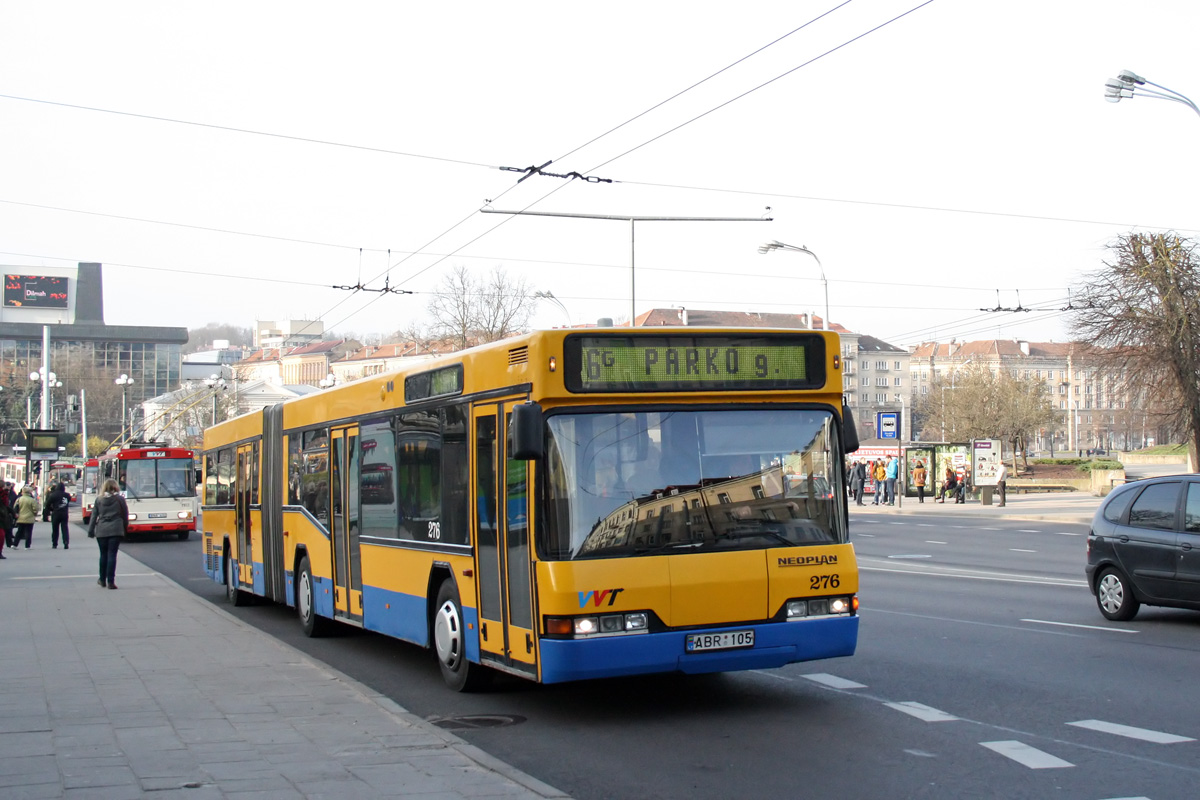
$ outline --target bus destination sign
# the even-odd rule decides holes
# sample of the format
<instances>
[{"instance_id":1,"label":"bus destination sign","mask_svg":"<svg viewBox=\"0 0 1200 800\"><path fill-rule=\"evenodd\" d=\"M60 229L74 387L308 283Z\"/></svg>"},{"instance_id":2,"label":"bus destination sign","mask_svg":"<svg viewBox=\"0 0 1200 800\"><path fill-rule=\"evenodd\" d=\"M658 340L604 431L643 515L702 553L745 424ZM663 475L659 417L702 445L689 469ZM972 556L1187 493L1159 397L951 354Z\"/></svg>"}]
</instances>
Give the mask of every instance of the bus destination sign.
<instances>
[{"instance_id":1,"label":"bus destination sign","mask_svg":"<svg viewBox=\"0 0 1200 800\"><path fill-rule=\"evenodd\" d=\"M566 381L568 390L575 392L620 392L818 389L825 385L825 341L820 335L804 334L789 335L733 336L721 335L669 336L607 335L570 337L565 343Z\"/></svg>"}]
</instances>

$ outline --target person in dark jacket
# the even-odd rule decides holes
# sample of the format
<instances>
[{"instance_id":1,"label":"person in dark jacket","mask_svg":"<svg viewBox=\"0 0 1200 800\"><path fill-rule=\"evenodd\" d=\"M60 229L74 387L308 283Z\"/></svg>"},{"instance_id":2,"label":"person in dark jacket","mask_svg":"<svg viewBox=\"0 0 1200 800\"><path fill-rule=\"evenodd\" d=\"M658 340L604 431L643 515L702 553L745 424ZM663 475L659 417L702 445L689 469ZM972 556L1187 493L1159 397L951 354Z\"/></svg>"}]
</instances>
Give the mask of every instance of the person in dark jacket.
<instances>
[{"instance_id":1,"label":"person in dark jacket","mask_svg":"<svg viewBox=\"0 0 1200 800\"><path fill-rule=\"evenodd\" d=\"M4 529L5 546L12 547L14 543L15 519L15 508L16 496L12 481L7 481L0 489L0 504L4 505L8 510L8 522Z\"/></svg>"},{"instance_id":2,"label":"person in dark jacket","mask_svg":"<svg viewBox=\"0 0 1200 800\"><path fill-rule=\"evenodd\" d=\"M58 548L60 532L64 549L69 549L69 513L70 495L67 491L64 483L59 483L53 486L44 503L44 511L52 525L52 548Z\"/></svg>"},{"instance_id":3,"label":"person in dark jacket","mask_svg":"<svg viewBox=\"0 0 1200 800\"><path fill-rule=\"evenodd\" d=\"M860 459L860 461L854 464L850 471L850 476L849 480L852 497L856 505L860 506L864 505L863 500L864 487L867 479L867 465L865 459Z\"/></svg>"},{"instance_id":4,"label":"person in dark jacket","mask_svg":"<svg viewBox=\"0 0 1200 800\"><path fill-rule=\"evenodd\" d=\"M125 499L121 496L117 482L111 478L104 481L99 495L93 507L89 523L88 536L96 538L99 549L99 576L98 585L114 590L118 588L115 582L115 575L117 555L122 538L126 535L128 526L128 509Z\"/></svg>"}]
</instances>

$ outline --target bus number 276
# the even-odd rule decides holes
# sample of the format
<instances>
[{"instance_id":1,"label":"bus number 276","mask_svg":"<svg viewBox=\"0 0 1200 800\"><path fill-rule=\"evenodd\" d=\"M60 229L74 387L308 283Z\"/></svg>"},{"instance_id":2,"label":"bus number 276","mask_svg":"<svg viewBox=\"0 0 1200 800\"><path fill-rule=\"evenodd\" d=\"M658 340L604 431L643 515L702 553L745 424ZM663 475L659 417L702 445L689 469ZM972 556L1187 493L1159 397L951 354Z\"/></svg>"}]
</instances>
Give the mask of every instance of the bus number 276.
<instances>
[{"instance_id":1,"label":"bus number 276","mask_svg":"<svg viewBox=\"0 0 1200 800\"><path fill-rule=\"evenodd\" d=\"M440 527L440 521L430 521L428 524L428 530L427 535L430 540L439 540L441 536Z\"/></svg>"},{"instance_id":2,"label":"bus number 276","mask_svg":"<svg viewBox=\"0 0 1200 800\"><path fill-rule=\"evenodd\" d=\"M813 575L810 579L810 589L815 591L821 589L838 588L840 585L840 578L838 574L830 575Z\"/></svg>"}]
</instances>

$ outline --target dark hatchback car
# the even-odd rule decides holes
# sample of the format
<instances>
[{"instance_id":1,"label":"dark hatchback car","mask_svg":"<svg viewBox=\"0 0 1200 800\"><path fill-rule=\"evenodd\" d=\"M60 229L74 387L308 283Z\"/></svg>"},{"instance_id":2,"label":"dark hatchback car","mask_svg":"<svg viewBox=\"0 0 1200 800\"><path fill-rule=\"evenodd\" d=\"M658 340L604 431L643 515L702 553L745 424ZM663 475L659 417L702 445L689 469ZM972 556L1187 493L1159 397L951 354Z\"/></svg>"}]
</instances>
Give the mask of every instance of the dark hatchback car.
<instances>
[{"instance_id":1,"label":"dark hatchback car","mask_svg":"<svg viewBox=\"0 0 1200 800\"><path fill-rule=\"evenodd\" d=\"M1093 519L1088 539L1086 576L1101 613L1110 620L1125 621L1133 618L1142 604L1200 610L1200 473L1147 479L1117 487L1102 503Z\"/></svg>"}]
</instances>

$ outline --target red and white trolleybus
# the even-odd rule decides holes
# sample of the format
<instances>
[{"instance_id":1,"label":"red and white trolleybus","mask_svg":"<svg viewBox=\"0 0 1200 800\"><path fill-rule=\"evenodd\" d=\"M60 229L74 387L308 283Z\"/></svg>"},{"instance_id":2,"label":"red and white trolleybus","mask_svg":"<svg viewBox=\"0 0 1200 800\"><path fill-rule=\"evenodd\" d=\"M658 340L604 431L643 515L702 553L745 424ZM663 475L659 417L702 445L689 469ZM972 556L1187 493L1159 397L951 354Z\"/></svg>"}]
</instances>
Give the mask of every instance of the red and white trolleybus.
<instances>
[{"instance_id":1,"label":"red and white trolleybus","mask_svg":"<svg viewBox=\"0 0 1200 800\"><path fill-rule=\"evenodd\" d=\"M187 539L196 528L195 462L193 450L152 443L132 443L127 446L96 458L96 492L109 477L116 480L129 508L129 534L174 533L181 539ZM84 509L85 520L90 516L91 505ZM87 498L94 504L96 495L91 493ZM87 482L87 469L85 465L85 486Z\"/></svg>"}]
</instances>

